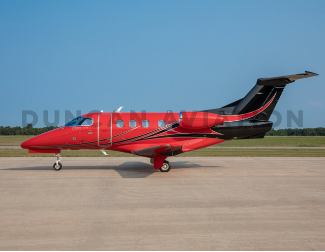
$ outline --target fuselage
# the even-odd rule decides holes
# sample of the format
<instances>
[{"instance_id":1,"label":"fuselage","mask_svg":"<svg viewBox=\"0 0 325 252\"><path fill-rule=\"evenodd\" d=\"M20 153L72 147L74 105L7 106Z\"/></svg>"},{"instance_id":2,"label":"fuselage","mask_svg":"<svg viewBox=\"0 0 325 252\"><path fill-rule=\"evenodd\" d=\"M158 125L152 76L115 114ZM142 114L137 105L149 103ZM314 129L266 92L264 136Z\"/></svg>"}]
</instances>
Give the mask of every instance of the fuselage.
<instances>
[{"instance_id":1,"label":"fuselage","mask_svg":"<svg viewBox=\"0 0 325 252\"><path fill-rule=\"evenodd\" d=\"M104 149L118 151L135 154L137 150L148 148L159 145L164 146L168 146L171 148L170 155L176 155L182 152L195 150L226 141L224 139L217 137L221 135L209 127L200 129L189 129L179 126L179 113L129 113L91 113L81 116L80 119L71 125L67 125L34 137L22 143L22 148L28 149L32 152L57 153L64 149L76 150L81 149ZM84 118L88 118L91 123L78 125L77 124ZM173 150L172 147L179 147Z\"/></svg>"}]
</instances>

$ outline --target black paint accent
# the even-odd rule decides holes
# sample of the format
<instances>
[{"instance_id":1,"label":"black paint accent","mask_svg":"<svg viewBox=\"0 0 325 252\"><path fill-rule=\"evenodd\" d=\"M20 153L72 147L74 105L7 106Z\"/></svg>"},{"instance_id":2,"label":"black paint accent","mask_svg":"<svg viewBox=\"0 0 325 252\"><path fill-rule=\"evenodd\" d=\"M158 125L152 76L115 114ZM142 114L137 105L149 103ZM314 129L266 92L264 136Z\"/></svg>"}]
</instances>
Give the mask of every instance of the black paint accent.
<instances>
[{"instance_id":1,"label":"black paint accent","mask_svg":"<svg viewBox=\"0 0 325 252\"><path fill-rule=\"evenodd\" d=\"M233 122L229 122L222 125L211 127L211 130L222 134L223 135L218 135L218 138L225 140L237 139L241 139L253 136L264 134L270 130L272 129L272 127L273 123L269 121L247 120L242 120L244 121Z\"/></svg>"},{"instance_id":2,"label":"black paint accent","mask_svg":"<svg viewBox=\"0 0 325 252\"><path fill-rule=\"evenodd\" d=\"M161 155L166 156L175 156L180 154L184 152L181 150L175 150L177 151L164 152L160 153Z\"/></svg>"}]
</instances>

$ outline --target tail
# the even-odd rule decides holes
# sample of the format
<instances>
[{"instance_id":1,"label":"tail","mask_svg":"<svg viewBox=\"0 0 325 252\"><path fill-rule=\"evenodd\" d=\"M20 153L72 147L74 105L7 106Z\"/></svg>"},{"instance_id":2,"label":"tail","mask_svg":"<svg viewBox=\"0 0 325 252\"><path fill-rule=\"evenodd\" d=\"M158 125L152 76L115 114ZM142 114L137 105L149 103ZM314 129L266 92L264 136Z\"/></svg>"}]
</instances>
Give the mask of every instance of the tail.
<instances>
[{"instance_id":1,"label":"tail","mask_svg":"<svg viewBox=\"0 0 325 252\"><path fill-rule=\"evenodd\" d=\"M286 85L295 81L299 79L306 78L319 75L311 72L305 71L305 74L300 74L284 76L269 78L264 78L258 79L256 84L245 97L237 101L227 105L219 109L206 110L205 112L214 113L224 115L240 115L249 113L260 109L265 106L265 109L264 109L253 117L252 119L264 121L268 121L283 91ZM272 100L271 104L269 102ZM265 105L269 103L266 107Z\"/></svg>"}]
</instances>

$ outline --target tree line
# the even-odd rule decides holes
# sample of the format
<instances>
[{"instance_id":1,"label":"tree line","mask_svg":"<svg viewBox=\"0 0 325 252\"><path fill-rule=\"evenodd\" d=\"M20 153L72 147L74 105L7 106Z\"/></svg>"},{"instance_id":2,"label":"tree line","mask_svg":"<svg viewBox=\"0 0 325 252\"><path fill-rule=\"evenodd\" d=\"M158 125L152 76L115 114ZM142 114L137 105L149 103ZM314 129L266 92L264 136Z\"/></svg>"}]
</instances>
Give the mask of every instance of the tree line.
<instances>
[{"instance_id":1,"label":"tree line","mask_svg":"<svg viewBox=\"0 0 325 252\"><path fill-rule=\"evenodd\" d=\"M294 129L289 128L287 129L281 129L277 130L271 129L268 133L267 131L266 136L325 136L325 128L321 127L317 127L319 128L312 128Z\"/></svg>"},{"instance_id":2,"label":"tree line","mask_svg":"<svg viewBox=\"0 0 325 252\"><path fill-rule=\"evenodd\" d=\"M0 126L0 135L38 135L54 129L59 128L57 127L52 126L40 128L33 128L32 124L28 124L26 127L21 127L17 126L15 127L5 126L7 127Z\"/></svg>"},{"instance_id":3,"label":"tree line","mask_svg":"<svg viewBox=\"0 0 325 252\"><path fill-rule=\"evenodd\" d=\"M285 129L281 129L277 130L273 129L266 133L266 136L325 136L325 128L321 127L317 127L319 128L314 128L292 129L291 128ZM39 128L33 128L32 124L29 124L25 127L18 127L20 126L15 127L5 126L7 127L0 126L0 135L38 135L54 129L59 128L54 126Z\"/></svg>"}]
</instances>

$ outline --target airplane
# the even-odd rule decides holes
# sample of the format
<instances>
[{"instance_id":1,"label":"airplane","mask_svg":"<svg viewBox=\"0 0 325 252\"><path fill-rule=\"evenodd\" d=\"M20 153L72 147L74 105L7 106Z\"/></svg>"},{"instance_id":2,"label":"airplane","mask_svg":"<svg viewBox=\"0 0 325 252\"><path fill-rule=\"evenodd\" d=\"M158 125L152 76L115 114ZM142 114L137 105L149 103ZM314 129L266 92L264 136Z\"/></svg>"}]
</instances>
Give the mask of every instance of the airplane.
<instances>
[{"instance_id":1,"label":"airplane","mask_svg":"<svg viewBox=\"0 0 325 252\"><path fill-rule=\"evenodd\" d=\"M228 140L239 139L249 139L264 138L265 134L271 130L273 124L269 119L286 85L296 80L319 75L311 72L306 71L302 74L291 75L269 78L260 78L254 86L245 97L220 108L200 111L183 111L179 113L144 113L130 112L124 113L120 112L121 107L113 113L99 112L85 114L74 119L61 127L28 139L21 144L21 148L28 149L29 153L54 153L57 159L53 166L54 171L61 171L62 165L61 150L97 149L106 154L105 150L119 151L149 158L154 168L164 172L169 172L171 168L171 163L165 159L168 157L218 144Z\"/></svg>"}]
</instances>

